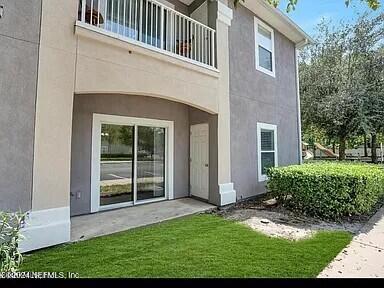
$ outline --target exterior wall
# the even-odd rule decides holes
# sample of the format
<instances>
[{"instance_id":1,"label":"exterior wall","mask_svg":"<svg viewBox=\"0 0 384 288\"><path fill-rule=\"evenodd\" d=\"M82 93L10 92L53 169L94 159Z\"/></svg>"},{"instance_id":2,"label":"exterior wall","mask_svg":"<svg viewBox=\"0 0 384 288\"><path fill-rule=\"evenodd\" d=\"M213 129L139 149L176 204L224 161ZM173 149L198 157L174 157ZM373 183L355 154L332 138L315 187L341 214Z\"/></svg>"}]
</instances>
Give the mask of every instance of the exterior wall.
<instances>
[{"instance_id":1,"label":"exterior wall","mask_svg":"<svg viewBox=\"0 0 384 288\"><path fill-rule=\"evenodd\" d=\"M189 14L190 14L203 4L203 3L207 1L208 0L196 0L192 2L188 7Z\"/></svg>"},{"instance_id":2,"label":"exterior wall","mask_svg":"<svg viewBox=\"0 0 384 288\"><path fill-rule=\"evenodd\" d=\"M73 99L75 94L124 94L150 96L170 100L188 105L212 114L217 114L218 174L217 181L220 188L218 206L234 202L236 193L231 182L230 162L229 93L228 27L232 17L232 11L220 1L217 6L217 55L218 70L190 63L140 46L131 44L75 25L78 14L78 0L40 0L42 9L39 52L34 147L32 209L30 217L27 221L28 237L23 243L24 251L36 249L69 241L70 237L70 185ZM49 228L50 233L42 240L41 234Z\"/></svg>"},{"instance_id":3,"label":"exterior wall","mask_svg":"<svg viewBox=\"0 0 384 288\"><path fill-rule=\"evenodd\" d=\"M212 28L212 29L216 29L216 25L217 17L218 6L217 1L203 0L195 0L195 1L191 3L188 7L188 10L189 14L190 14L196 10L198 8L205 2L207 2L208 10L208 26Z\"/></svg>"},{"instance_id":4,"label":"exterior wall","mask_svg":"<svg viewBox=\"0 0 384 288\"><path fill-rule=\"evenodd\" d=\"M4 5L4 15L0 20L0 124L0 210L13 211L26 211L31 209L32 178L33 158L34 132L35 107L38 65L38 57L40 34L41 0L2 0L0 4Z\"/></svg>"},{"instance_id":5,"label":"exterior wall","mask_svg":"<svg viewBox=\"0 0 384 288\"><path fill-rule=\"evenodd\" d=\"M168 2L174 5L175 5L175 10L186 15L189 15L189 10L187 5L183 3L178 0L165 0Z\"/></svg>"},{"instance_id":6,"label":"exterior wall","mask_svg":"<svg viewBox=\"0 0 384 288\"><path fill-rule=\"evenodd\" d=\"M78 0L63 1L59 0L42 0L42 10L41 39L39 55L39 67L37 101L35 139L34 153L35 157L34 166L34 177L32 210L36 211L55 208L69 207L69 195L71 132L72 110L75 73L76 49L76 39L73 33L74 22L77 18Z\"/></svg>"},{"instance_id":7,"label":"exterior wall","mask_svg":"<svg viewBox=\"0 0 384 288\"><path fill-rule=\"evenodd\" d=\"M250 197L265 192L265 182L258 183L257 156L257 122L278 125L278 161L281 166L300 162L299 145L300 135L298 125L297 91L296 82L295 44L275 30L275 45L276 79L255 69L255 47L254 14L241 5L234 11L234 17L230 31L230 95L231 119L231 159L232 179L235 184L238 199Z\"/></svg>"},{"instance_id":8,"label":"exterior wall","mask_svg":"<svg viewBox=\"0 0 384 288\"><path fill-rule=\"evenodd\" d=\"M76 31L78 39L76 70L76 83L75 90L76 94L95 93L126 93L164 98L196 107L212 113L218 113L218 97L219 73L148 49L112 38L77 26Z\"/></svg>"},{"instance_id":9,"label":"exterior wall","mask_svg":"<svg viewBox=\"0 0 384 288\"><path fill-rule=\"evenodd\" d=\"M76 52L76 39L73 34L73 23L77 18L78 0L63 1L59 0L41 0L42 4L38 70L34 148L32 210L27 219L23 234L25 238L21 244L21 251L28 251L70 241L70 210L69 206L70 198L70 162L72 107L74 88Z\"/></svg>"},{"instance_id":10,"label":"exterior wall","mask_svg":"<svg viewBox=\"0 0 384 288\"><path fill-rule=\"evenodd\" d=\"M190 105L211 113L218 113L218 105L219 73L187 62L79 27L74 28L78 12L78 0L42 0L42 19L40 53L35 144L34 183L32 209L37 210L62 207L68 207L70 202L70 169L73 99L73 94L106 93L133 94L150 96L172 100ZM53 172L61 177L51 177Z\"/></svg>"},{"instance_id":11,"label":"exterior wall","mask_svg":"<svg viewBox=\"0 0 384 288\"><path fill-rule=\"evenodd\" d=\"M121 95L76 95L74 102L72 141L71 180L71 192L75 195L79 192L81 193L81 199L71 197L71 215L76 215L90 213L91 185L90 187L91 171L92 133L92 125L93 113L164 120L174 121L174 186L174 198L189 197L189 127L188 106L175 102L143 96Z\"/></svg>"}]
</instances>

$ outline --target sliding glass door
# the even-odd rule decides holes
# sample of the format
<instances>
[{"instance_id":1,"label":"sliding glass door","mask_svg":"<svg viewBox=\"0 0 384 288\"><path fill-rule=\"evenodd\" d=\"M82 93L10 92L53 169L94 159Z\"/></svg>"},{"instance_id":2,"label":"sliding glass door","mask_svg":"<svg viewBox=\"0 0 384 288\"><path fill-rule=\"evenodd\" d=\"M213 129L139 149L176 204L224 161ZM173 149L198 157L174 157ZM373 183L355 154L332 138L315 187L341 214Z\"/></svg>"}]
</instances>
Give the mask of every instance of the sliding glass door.
<instances>
[{"instance_id":1,"label":"sliding glass door","mask_svg":"<svg viewBox=\"0 0 384 288\"><path fill-rule=\"evenodd\" d=\"M121 124L101 123L99 143L100 143L99 156L99 207L103 209L124 206L124 204L138 204L158 200L165 199L166 195L166 185L167 127L159 127L155 125Z\"/></svg>"},{"instance_id":2,"label":"sliding glass door","mask_svg":"<svg viewBox=\"0 0 384 288\"><path fill-rule=\"evenodd\" d=\"M147 127L138 126L137 156L137 199L138 201L165 197L165 128Z\"/></svg>"},{"instance_id":3,"label":"sliding glass door","mask_svg":"<svg viewBox=\"0 0 384 288\"><path fill-rule=\"evenodd\" d=\"M110 205L118 203L131 202L134 200L133 193L134 189L133 185L134 169L134 126L103 124L101 126L101 138L100 161L100 205L103 206Z\"/></svg>"}]
</instances>

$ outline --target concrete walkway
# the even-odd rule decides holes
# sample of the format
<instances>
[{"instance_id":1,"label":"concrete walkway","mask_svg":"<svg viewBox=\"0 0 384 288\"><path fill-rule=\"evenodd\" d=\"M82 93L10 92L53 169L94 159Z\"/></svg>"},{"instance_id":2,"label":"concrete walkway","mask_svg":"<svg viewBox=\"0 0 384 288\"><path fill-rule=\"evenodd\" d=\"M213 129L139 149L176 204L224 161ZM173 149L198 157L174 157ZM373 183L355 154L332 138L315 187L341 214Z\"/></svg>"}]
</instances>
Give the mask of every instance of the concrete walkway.
<instances>
[{"instance_id":1,"label":"concrete walkway","mask_svg":"<svg viewBox=\"0 0 384 288\"><path fill-rule=\"evenodd\" d=\"M180 217L207 211L215 208L215 206L189 198L184 198L170 201L166 201L119 209L81 216L73 217L71 219L71 241L76 241L88 239L93 237L105 235L123 231L138 227L156 223Z\"/></svg>"},{"instance_id":2,"label":"concrete walkway","mask_svg":"<svg viewBox=\"0 0 384 288\"><path fill-rule=\"evenodd\" d=\"M375 214L363 228L359 234L355 236L349 246L342 251L335 259L318 277L321 278L366 278L377 277L384 278L384 206Z\"/></svg>"}]
</instances>

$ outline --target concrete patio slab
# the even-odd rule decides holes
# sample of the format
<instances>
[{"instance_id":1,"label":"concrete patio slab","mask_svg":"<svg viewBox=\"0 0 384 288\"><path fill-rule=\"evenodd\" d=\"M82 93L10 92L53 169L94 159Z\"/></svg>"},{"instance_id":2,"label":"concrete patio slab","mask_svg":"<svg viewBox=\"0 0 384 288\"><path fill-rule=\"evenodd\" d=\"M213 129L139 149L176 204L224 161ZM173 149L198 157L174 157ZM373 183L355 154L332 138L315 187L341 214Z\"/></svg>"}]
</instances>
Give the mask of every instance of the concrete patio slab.
<instances>
[{"instance_id":1,"label":"concrete patio slab","mask_svg":"<svg viewBox=\"0 0 384 288\"><path fill-rule=\"evenodd\" d=\"M348 278L384 278L384 206L376 213L362 229L358 235L354 237L352 241L334 260L318 277L321 278L339 278L343 277Z\"/></svg>"},{"instance_id":2,"label":"concrete patio slab","mask_svg":"<svg viewBox=\"0 0 384 288\"><path fill-rule=\"evenodd\" d=\"M75 242L76 241L84 240L99 236L106 235L156 223L176 218L208 211L216 208L216 206L190 198L185 198L170 201L166 201L119 209L81 216L71 217L71 241Z\"/></svg>"}]
</instances>

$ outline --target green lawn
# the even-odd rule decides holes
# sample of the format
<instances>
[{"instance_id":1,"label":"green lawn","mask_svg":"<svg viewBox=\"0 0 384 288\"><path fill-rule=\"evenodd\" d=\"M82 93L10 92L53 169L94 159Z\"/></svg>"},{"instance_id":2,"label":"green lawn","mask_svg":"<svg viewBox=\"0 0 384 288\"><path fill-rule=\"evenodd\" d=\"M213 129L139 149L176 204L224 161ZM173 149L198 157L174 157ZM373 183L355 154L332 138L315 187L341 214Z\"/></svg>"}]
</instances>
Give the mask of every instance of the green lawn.
<instances>
[{"instance_id":1,"label":"green lawn","mask_svg":"<svg viewBox=\"0 0 384 288\"><path fill-rule=\"evenodd\" d=\"M36 252L25 256L24 263L22 267L22 271L41 271L74 272L79 273L81 277L262 277L315 277L351 240L351 234L344 232L323 232L316 234L313 238L297 242L268 237L258 233L240 224L212 215L199 215L173 220L158 224L72 244L65 245Z\"/></svg>"}]
</instances>

